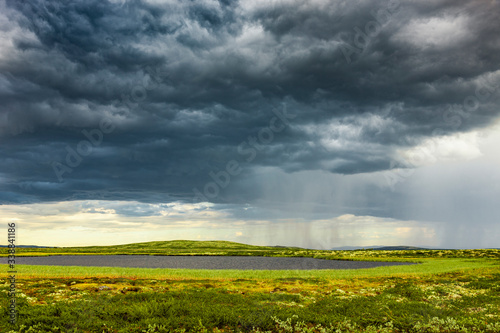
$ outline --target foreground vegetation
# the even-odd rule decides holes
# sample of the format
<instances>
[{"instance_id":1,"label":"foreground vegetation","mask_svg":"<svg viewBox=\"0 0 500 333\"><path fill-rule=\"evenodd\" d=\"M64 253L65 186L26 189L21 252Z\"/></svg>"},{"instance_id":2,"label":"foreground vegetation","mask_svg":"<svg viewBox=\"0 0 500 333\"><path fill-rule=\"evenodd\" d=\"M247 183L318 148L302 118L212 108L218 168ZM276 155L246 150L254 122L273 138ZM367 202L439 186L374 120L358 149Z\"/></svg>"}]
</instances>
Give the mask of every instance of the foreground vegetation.
<instances>
[{"instance_id":1,"label":"foreground vegetation","mask_svg":"<svg viewBox=\"0 0 500 333\"><path fill-rule=\"evenodd\" d=\"M427 255L402 251L367 251L366 257L356 254L355 259L378 258L382 260L408 260L421 262L421 265L383 267L357 270L281 271L261 271L154 269L88 267L18 266L18 282L17 309L19 313L17 325L8 324L7 307L8 282L0 286L1 310L0 331L7 332L278 332L500 332L500 264L497 250L464 250L459 258L455 253ZM325 250L312 256L332 255ZM6 277L7 265L3 265L2 276ZM277 249L281 251L302 251L302 249Z\"/></svg>"}]
</instances>

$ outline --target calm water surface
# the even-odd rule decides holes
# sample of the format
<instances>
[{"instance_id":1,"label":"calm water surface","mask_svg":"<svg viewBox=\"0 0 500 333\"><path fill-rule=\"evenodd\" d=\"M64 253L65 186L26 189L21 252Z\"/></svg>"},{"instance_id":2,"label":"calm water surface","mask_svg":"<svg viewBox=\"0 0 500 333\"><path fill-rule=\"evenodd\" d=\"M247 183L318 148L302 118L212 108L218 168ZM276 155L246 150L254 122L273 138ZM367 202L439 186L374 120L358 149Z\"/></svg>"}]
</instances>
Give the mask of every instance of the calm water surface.
<instances>
[{"instance_id":1,"label":"calm water surface","mask_svg":"<svg viewBox=\"0 0 500 333\"><path fill-rule=\"evenodd\" d=\"M150 268L176 268L199 269L224 269L257 270L301 270L324 269L354 269L371 268L383 266L406 265L410 265L413 263L389 262L375 262L331 260L308 258L257 257L243 256L159 256L137 255L104 255L82 256L70 256L30 257L16 257L16 264L37 265L82 266L119 267Z\"/></svg>"}]
</instances>

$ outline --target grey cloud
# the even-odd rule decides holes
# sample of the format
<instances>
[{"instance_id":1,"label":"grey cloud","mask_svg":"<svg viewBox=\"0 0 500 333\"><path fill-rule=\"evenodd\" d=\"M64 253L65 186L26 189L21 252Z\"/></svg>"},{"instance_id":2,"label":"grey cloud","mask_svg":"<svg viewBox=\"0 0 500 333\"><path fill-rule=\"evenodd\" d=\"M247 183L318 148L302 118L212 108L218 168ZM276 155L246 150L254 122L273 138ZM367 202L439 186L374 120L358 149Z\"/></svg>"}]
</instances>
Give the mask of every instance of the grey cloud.
<instances>
[{"instance_id":1,"label":"grey cloud","mask_svg":"<svg viewBox=\"0 0 500 333\"><path fill-rule=\"evenodd\" d=\"M178 200L192 201L194 187L202 189L211 179L208 173L224 170L228 161L237 160L244 171L230 181L232 188L223 189L214 201L239 203L259 197L259 167L276 167L289 172L320 170L341 174L359 174L389 169L396 149L413 146L434 135L437 128L449 134L487 126L499 116L497 90L458 124L446 121L444 114L450 107L460 109L466 96L475 96L476 88L499 81L499 27L494 14L499 4L476 1L393 2L394 12L360 52L356 52L348 64L340 47L355 44L356 28L364 29L374 18L372 13L389 8L389 2L335 1L318 4L297 2L264 4L254 8L240 2L172 2L167 5L130 0L123 4L104 1L52 1L6 1L11 28L2 27L13 45L0 60L0 126L3 182L0 186L3 203L92 198L160 202ZM475 37L439 47L417 47L403 34L409 24L436 18L444 19L458 16L467 18L467 31ZM53 162L67 163L68 148L76 150L80 141L88 139L81 131L97 130L102 119L108 119L116 128L104 134L101 143L60 181L53 170ZM250 155L238 153L238 147L267 127L274 116L273 110L283 110L284 106L296 117L267 144L262 144L251 162L246 161ZM339 132L335 126L350 127L355 135ZM342 142L341 146L324 144L328 140Z\"/></svg>"}]
</instances>

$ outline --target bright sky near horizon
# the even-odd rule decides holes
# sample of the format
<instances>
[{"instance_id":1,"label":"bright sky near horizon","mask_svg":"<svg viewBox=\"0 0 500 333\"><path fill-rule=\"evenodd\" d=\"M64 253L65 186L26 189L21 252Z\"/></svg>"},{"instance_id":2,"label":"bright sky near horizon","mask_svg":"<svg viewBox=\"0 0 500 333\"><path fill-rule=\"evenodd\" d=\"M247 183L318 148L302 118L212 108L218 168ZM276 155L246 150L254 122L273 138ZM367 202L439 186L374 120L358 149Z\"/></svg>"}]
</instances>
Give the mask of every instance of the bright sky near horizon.
<instances>
[{"instance_id":1,"label":"bright sky near horizon","mask_svg":"<svg viewBox=\"0 0 500 333\"><path fill-rule=\"evenodd\" d=\"M0 216L7 240L7 222L16 222L16 244L53 246L106 245L174 239L227 240L258 245L286 245L325 249L344 246L401 245L454 248L500 248L500 107L500 2L479 0L465 1L354 0L322 1L275 0L271 1L78 0L74 1L52 0L28 1L0 0Z\"/></svg>"}]
</instances>

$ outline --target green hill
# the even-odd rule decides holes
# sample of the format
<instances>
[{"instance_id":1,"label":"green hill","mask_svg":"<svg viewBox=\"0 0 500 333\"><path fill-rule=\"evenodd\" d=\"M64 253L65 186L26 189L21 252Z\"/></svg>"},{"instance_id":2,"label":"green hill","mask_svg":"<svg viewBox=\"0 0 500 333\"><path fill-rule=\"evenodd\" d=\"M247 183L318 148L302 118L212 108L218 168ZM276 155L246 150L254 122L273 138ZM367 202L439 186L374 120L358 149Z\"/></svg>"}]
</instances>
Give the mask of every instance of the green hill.
<instances>
[{"instance_id":1,"label":"green hill","mask_svg":"<svg viewBox=\"0 0 500 333\"><path fill-rule=\"evenodd\" d=\"M271 249L274 247L257 246L228 241L201 241L179 240L175 240L173 241L156 241L110 246L103 246L98 248L112 248L135 249L147 248L164 249Z\"/></svg>"},{"instance_id":2,"label":"green hill","mask_svg":"<svg viewBox=\"0 0 500 333\"><path fill-rule=\"evenodd\" d=\"M180 255L206 256L210 255L225 256L268 256L291 257L311 257L327 259L358 260L384 260L384 258L429 258L433 257L442 258L459 258L463 257L500 258L500 250L489 249L467 250L433 250L402 246L371 249L347 250L316 250L293 247L271 246L258 246L226 241L201 241L175 240L173 241L157 241L107 246L66 247L48 248L16 248L16 256L38 256L61 255ZM8 248L0 248L0 256L8 256Z\"/></svg>"},{"instance_id":3,"label":"green hill","mask_svg":"<svg viewBox=\"0 0 500 333\"><path fill-rule=\"evenodd\" d=\"M64 247L50 248L17 248L17 255L53 255L76 254L90 254L94 255L99 254L112 254L116 255L120 254L127 255L135 254L162 255L226 255L235 256L239 255L262 256L268 256L283 255L285 251L291 254L304 249L290 247L258 246L226 241L201 241L175 240L173 241L157 241L107 246Z\"/></svg>"}]
</instances>

